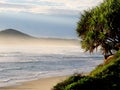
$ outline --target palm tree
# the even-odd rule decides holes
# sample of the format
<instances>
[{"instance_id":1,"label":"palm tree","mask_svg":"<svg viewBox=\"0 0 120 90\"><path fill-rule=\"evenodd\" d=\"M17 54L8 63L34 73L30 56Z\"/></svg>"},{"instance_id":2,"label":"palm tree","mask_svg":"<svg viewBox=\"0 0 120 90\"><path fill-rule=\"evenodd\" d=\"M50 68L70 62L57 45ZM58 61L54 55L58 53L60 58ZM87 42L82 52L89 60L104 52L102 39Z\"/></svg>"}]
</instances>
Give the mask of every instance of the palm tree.
<instances>
[{"instance_id":1,"label":"palm tree","mask_svg":"<svg viewBox=\"0 0 120 90\"><path fill-rule=\"evenodd\" d=\"M120 24L119 26L120 20L120 0L106 0L98 6L90 10L86 11L84 11L80 20L77 25L77 27L76 32L77 30L78 35L82 40L81 39L82 48L86 50L84 51L89 51L91 53L96 49L99 47L101 47L101 50L105 56L114 54L114 52L119 50L120 42Z\"/></svg>"}]
</instances>

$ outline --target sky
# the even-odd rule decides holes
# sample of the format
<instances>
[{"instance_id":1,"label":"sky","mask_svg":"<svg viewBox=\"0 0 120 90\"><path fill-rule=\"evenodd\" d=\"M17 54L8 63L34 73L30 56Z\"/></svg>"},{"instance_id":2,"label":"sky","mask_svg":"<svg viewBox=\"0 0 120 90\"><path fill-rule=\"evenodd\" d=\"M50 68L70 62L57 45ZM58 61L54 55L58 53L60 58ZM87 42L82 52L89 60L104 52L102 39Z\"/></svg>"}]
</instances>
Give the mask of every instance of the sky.
<instances>
[{"instance_id":1,"label":"sky","mask_svg":"<svg viewBox=\"0 0 120 90\"><path fill-rule=\"evenodd\" d=\"M0 0L0 30L9 29L15 29L28 34L38 37L48 37L67 38L77 38L76 31L75 31L78 20L79 22L80 14L85 10L87 10L92 8L100 4L103 0Z\"/></svg>"}]
</instances>

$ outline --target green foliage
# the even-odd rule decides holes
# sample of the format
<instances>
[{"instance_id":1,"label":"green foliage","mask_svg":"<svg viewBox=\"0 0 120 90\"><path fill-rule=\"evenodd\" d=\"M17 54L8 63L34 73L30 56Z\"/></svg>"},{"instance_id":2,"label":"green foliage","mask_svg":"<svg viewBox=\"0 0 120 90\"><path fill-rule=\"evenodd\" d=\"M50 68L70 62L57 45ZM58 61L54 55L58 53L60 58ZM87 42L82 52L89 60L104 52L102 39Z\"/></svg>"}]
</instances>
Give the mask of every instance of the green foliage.
<instances>
[{"instance_id":1,"label":"green foliage","mask_svg":"<svg viewBox=\"0 0 120 90\"><path fill-rule=\"evenodd\" d=\"M111 60L111 62L109 64L99 66L95 70L92 71L91 74L90 74L91 76L101 76L104 77L104 74L109 75L115 71L115 69L117 69L118 68L119 69L119 67L116 66L120 66L116 64L119 64L119 61L113 59L113 60ZM114 67L114 68L112 68L112 71L110 70L111 67ZM119 60L119 59L118 59ZM116 68L115 68L116 67ZM107 74L106 73L107 73Z\"/></svg>"},{"instance_id":2,"label":"green foliage","mask_svg":"<svg viewBox=\"0 0 120 90\"><path fill-rule=\"evenodd\" d=\"M84 13L83 13L81 18L77 25L77 30L76 30L78 34L78 36L82 39L81 44L82 44L82 48L86 50L84 51L89 51L90 53L94 51L94 49L97 49L99 45L100 46L103 53L104 54L112 54L112 51L117 51L119 48L115 46L120 43L120 24L119 26L120 20L120 0L105 0L101 5L94 8L88 11L84 11Z\"/></svg>"},{"instance_id":3,"label":"green foliage","mask_svg":"<svg viewBox=\"0 0 120 90\"><path fill-rule=\"evenodd\" d=\"M55 86L54 85L54 90L64 90L66 86L73 83L78 81L80 79L84 77L80 75L74 75L70 77L63 82L59 83Z\"/></svg>"},{"instance_id":4,"label":"green foliage","mask_svg":"<svg viewBox=\"0 0 120 90\"><path fill-rule=\"evenodd\" d=\"M92 71L89 75L85 76L79 76L81 75L75 76L73 76L63 82L60 83L55 86L53 90L120 90L120 51L118 51L116 55L118 55L118 57L117 58L112 60L107 64L102 64L100 65Z\"/></svg>"},{"instance_id":5,"label":"green foliage","mask_svg":"<svg viewBox=\"0 0 120 90\"><path fill-rule=\"evenodd\" d=\"M106 64L102 64L100 65L92 71L89 75L85 76L77 75L78 76L73 76L63 82L60 83L56 85L53 89L54 90L120 90L120 49L119 51L120 45L120 24L119 26L120 20L120 0L105 0L100 6L93 8L94 9L88 11L84 11L84 15L83 13L81 20L78 22L77 26L77 30L78 36L82 39L81 44L82 44L82 48L86 50L86 51L93 52L93 50L98 48L98 46L101 46L101 50L102 50L104 54L112 54L113 51L117 51L113 53L117 56L115 57Z\"/></svg>"},{"instance_id":6,"label":"green foliage","mask_svg":"<svg viewBox=\"0 0 120 90\"><path fill-rule=\"evenodd\" d=\"M120 50L118 51L117 51L115 55L117 56L115 57L119 57L120 55Z\"/></svg>"}]
</instances>

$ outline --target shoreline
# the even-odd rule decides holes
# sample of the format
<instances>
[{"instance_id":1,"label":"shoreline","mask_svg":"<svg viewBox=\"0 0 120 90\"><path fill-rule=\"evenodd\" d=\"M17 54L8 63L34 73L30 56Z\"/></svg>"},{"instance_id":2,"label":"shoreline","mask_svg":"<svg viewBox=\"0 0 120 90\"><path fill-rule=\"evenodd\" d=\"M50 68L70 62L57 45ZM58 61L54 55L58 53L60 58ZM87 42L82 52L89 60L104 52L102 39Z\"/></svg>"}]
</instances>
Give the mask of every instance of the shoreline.
<instances>
[{"instance_id":1,"label":"shoreline","mask_svg":"<svg viewBox=\"0 0 120 90\"><path fill-rule=\"evenodd\" d=\"M53 77L43 78L36 80L29 81L25 82L19 84L21 85L15 85L3 87L0 87L0 90L51 90L53 87L54 86L58 83L61 82L69 77L70 76L57 76Z\"/></svg>"}]
</instances>

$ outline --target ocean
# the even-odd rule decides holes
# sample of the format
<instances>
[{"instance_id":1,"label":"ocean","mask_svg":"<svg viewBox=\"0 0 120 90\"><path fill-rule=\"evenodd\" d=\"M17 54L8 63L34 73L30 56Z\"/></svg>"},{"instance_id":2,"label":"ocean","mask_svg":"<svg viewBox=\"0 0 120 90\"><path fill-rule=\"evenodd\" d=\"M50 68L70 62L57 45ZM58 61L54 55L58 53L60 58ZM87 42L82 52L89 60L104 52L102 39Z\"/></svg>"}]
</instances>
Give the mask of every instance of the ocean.
<instances>
[{"instance_id":1,"label":"ocean","mask_svg":"<svg viewBox=\"0 0 120 90\"><path fill-rule=\"evenodd\" d=\"M43 78L56 76L60 76L71 75L75 73L87 73L94 69L97 65L103 62L103 56L98 52L94 54L85 53L80 47L81 46L49 46L31 47L26 47L22 46L24 47L0 47L0 87L8 86L13 85L20 85L22 81L23 82Z\"/></svg>"}]
</instances>

